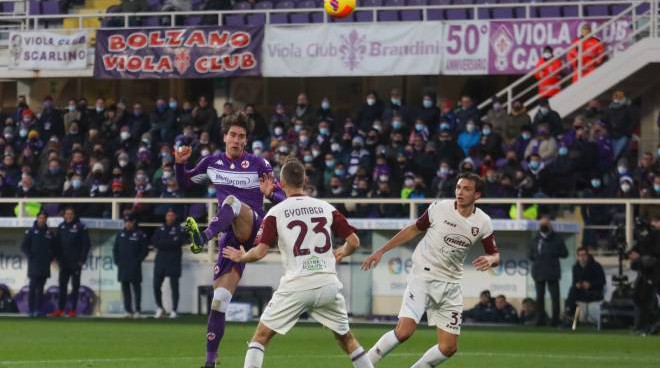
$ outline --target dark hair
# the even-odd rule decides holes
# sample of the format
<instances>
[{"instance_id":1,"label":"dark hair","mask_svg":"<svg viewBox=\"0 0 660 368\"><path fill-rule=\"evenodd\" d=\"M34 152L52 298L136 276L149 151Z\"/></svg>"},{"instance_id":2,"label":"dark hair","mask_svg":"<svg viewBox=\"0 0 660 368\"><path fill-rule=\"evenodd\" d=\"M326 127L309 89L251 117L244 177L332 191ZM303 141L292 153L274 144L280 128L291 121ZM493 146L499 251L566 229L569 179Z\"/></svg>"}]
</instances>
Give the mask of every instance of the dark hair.
<instances>
[{"instance_id":1,"label":"dark hair","mask_svg":"<svg viewBox=\"0 0 660 368\"><path fill-rule=\"evenodd\" d=\"M291 159L287 159L282 168L280 176L282 180L287 184L285 185L295 188L302 188L304 184L305 180L305 169L303 165L299 160L294 158L289 158Z\"/></svg>"},{"instance_id":2,"label":"dark hair","mask_svg":"<svg viewBox=\"0 0 660 368\"><path fill-rule=\"evenodd\" d=\"M76 212L73 206L66 206L63 211L63 213L65 213L70 210L71 211L73 211L75 217Z\"/></svg>"},{"instance_id":3,"label":"dark hair","mask_svg":"<svg viewBox=\"0 0 660 368\"><path fill-rule=\"evenodd\" d=\"M474 173L468 172L461 172L457 177L457 182L462 179L468 180L474 182L475 186L475 192L483 193L482 192L484 187L484 183L482 178L478 175Z\"/></svg>"},{"instance_id":4,"label":"dark hair","mask_svg":"<svg viewBox=\"0 0 660 368\"><path fill-rule=\"evenodd\" d=\"M226 116L222 121L222 128L223 134L228 134L231 127L236 126L245 129L248 136L252 131L254 126L254 122L245 114L240 112Z\"/></svg>"},{"instance_id":5,"label":"dark hair","mask_svg":"<svg viewBox=\"0 0 660 368\"><path fill-rule=\"evenodd\" d=\"M580 253L582 251L587 252L585 253L589 254L589 252L587 248L585 247L578 247L576 251L576 254Z\"/></svg>"}]
</instances>

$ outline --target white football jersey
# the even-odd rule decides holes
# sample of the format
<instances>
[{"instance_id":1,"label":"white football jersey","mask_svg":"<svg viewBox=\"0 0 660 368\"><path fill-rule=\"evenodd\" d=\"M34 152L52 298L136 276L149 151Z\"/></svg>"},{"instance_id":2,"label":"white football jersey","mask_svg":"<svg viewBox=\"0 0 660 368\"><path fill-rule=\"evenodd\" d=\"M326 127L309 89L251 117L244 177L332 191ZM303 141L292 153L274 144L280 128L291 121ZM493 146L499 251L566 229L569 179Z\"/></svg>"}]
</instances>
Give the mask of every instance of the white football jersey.
<instances>
[{"instance_id":1,"label":"white football jersey","mask_svg":"<svg viewBox=\"0 0 660 368\"><path fill-rule=\"evenodd\" d=\"M274 247L276 241L280 251L285 272L281 280L278 290L285 291L307 290L317 288L332 283L339 283L336 273L333 251L333 232L344 239L356 231L353 227L349 225L344 216L328 203L318 199L306 196L294 196L286 199L270 209L264 218L255 243L264 243Z\"/></svg>"},{"instance_id":2,"label":"white football jersey","mask_svg":"<svg viewBox=\"0 0 660 368\"><path fill-rule=\"evenodd\" d=\"M414 251L412 258L413 262L412 273L428 280L437 280L449 282L460 282L463 275L465 259L470 247L481 240L487 254L498 253L494 238L491 218L481 210L475 207L475 211L467 218L463 217L456 208L455 200L440 200L432 203L422 216L417 221L417 228L426 232Z\"/></svg>"}]
</instances>

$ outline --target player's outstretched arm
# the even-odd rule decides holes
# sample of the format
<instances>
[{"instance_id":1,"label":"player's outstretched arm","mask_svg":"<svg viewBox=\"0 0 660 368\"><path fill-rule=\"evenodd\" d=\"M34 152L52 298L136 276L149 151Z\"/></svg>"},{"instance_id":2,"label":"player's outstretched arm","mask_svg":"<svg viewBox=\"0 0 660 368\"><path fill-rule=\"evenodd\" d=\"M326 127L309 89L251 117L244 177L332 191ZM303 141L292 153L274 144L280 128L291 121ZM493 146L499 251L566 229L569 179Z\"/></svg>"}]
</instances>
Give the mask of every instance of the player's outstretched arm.
<instances>
[{"instance_id":1,"label":"player's outstretched arm","mask_svg":"<svg viewBox=\"0 0 660 368\"><path fill-rule=\"evenodd\" d=\"M271 172L265 172L260 178L260 190L264 196L268 199L274 204L280 203L286 199L286 195L283 190L278 183Z\"/></svg>"},{"instance_id":2,"label":"player's outstretched arm","mask_svg":"<svg viewBox=\"0 0 660 368\"><path fill-rule=\"evenodd\" d=\"M230 259L235 262L244 263L250 263L258 261L265 257L268 253L269 247L266 243L260 243L254 247L246 252L243 246L238 249L231 247L225 247L223 250L223 257Z\"/></svg>"},{"instance_id":3,"label":"player's outstretched arm","mask_svg":"<svg viewBox=\"0 0 660 368\"><path fill-rule=\"evenodd\" d=\"M475 259L472 263L475 268L479 271L486 271L490 269L499 265L500 259L500 253L495 253L493 254L486 254L482 255Z\"/></svg>"},{"instance_id":4,"label":"player's outstretched arm","mask_svg":"<svg viewBox=\"0 0 660 368\"><path fill-rule=\"evenodd\" d=\"M360 245L360 240L358 236L354 233L350 234L345 240L346 240L345 244L341 247L335 250L334 252L336 263L340 263L342 259L349 256L355 252Z\"/></svg>"},{"instance_id":5,"label":"player's outstretched arm","mask_svg":"<svg viewBox=\"0 0 660 368\"><path fill-rule=\"evenodd\" d=\"M363 261L361 268L365 271L375 267L380 261L383 255L390 250L393 249L410 241L423 232L417 226L417 224L411 224L403 229L385 244L382 248L375 252Z\"/></svg>"},{"instance_id":6,"label":"player's outstretched arm","mask_svg":"<svg viewBox=\"0 0 660 368\"><path fill-rule=\"evenodd\" d=\"M187 189L191 187L192 183L190 179L190 173L186 170L185 165L192 154L192 148L188 146L182 146L174 150L175 162L175 175L177 182L178 186L183 189Z\"/></svg>"}]
</instances>

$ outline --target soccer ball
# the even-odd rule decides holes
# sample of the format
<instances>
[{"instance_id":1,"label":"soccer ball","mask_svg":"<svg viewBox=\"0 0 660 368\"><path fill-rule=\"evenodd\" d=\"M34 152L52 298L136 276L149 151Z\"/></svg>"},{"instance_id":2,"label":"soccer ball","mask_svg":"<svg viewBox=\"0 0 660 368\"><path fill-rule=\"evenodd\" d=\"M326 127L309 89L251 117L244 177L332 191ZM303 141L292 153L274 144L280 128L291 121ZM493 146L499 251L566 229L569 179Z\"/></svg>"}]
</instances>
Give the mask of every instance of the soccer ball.
<instances>
[{"instance_id":1,"label":"soccer ball","mask_svg":"<svg viewBox=\"0 0 660 368\"><path fill-rule=\"evenodd\" d=\"M324 8L328 15L334 18L344 18L352 14L356 7L356 0L324 0Z\"/></svg>"}]
</instances>

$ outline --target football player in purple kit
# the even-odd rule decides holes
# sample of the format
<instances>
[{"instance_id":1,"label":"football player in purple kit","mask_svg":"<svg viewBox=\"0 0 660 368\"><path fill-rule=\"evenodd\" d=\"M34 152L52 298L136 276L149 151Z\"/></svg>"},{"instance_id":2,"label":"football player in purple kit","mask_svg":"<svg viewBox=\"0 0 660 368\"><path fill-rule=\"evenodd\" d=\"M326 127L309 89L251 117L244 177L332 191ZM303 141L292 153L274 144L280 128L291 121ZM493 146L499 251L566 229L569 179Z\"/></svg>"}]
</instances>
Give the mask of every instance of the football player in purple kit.
<instances>
[{"instance_id":1,"label":"football player in purple kit","mask_svg":"<svg viewBox=\"0 0 660 368\"><path fill-rule=\"evenodd\" d=\"M219 242L220 252L213 270L214 278L214 292L208 320L206 362L203 368L215 367L219 343L224 335L225 323L225 313L242 275L245 265L222 257L222 249L227 246L240 247L248 247L252 246L264 215L263 202L264 196L274 203L278 203L285 199L285 194L275 181L270 164L264 159L246 152L245 148L249 135L253 128L253 123L245 114L234 114L224 118L222 122L223 140L225 144L225 152L207 156L201 159L192 170L187 170L185 165L192 152L191 146L182 146L175 151L175 167L176 177L180 188L189 189L193 184L202 183L209 179L214 185L219 206L217 216L211 219L207 228L201 233L195 220L189 216L184 225L192 240L191 249L192 253L200 253L208 241L220 233L224 233Z\"/></svg>"}]
</instances>

